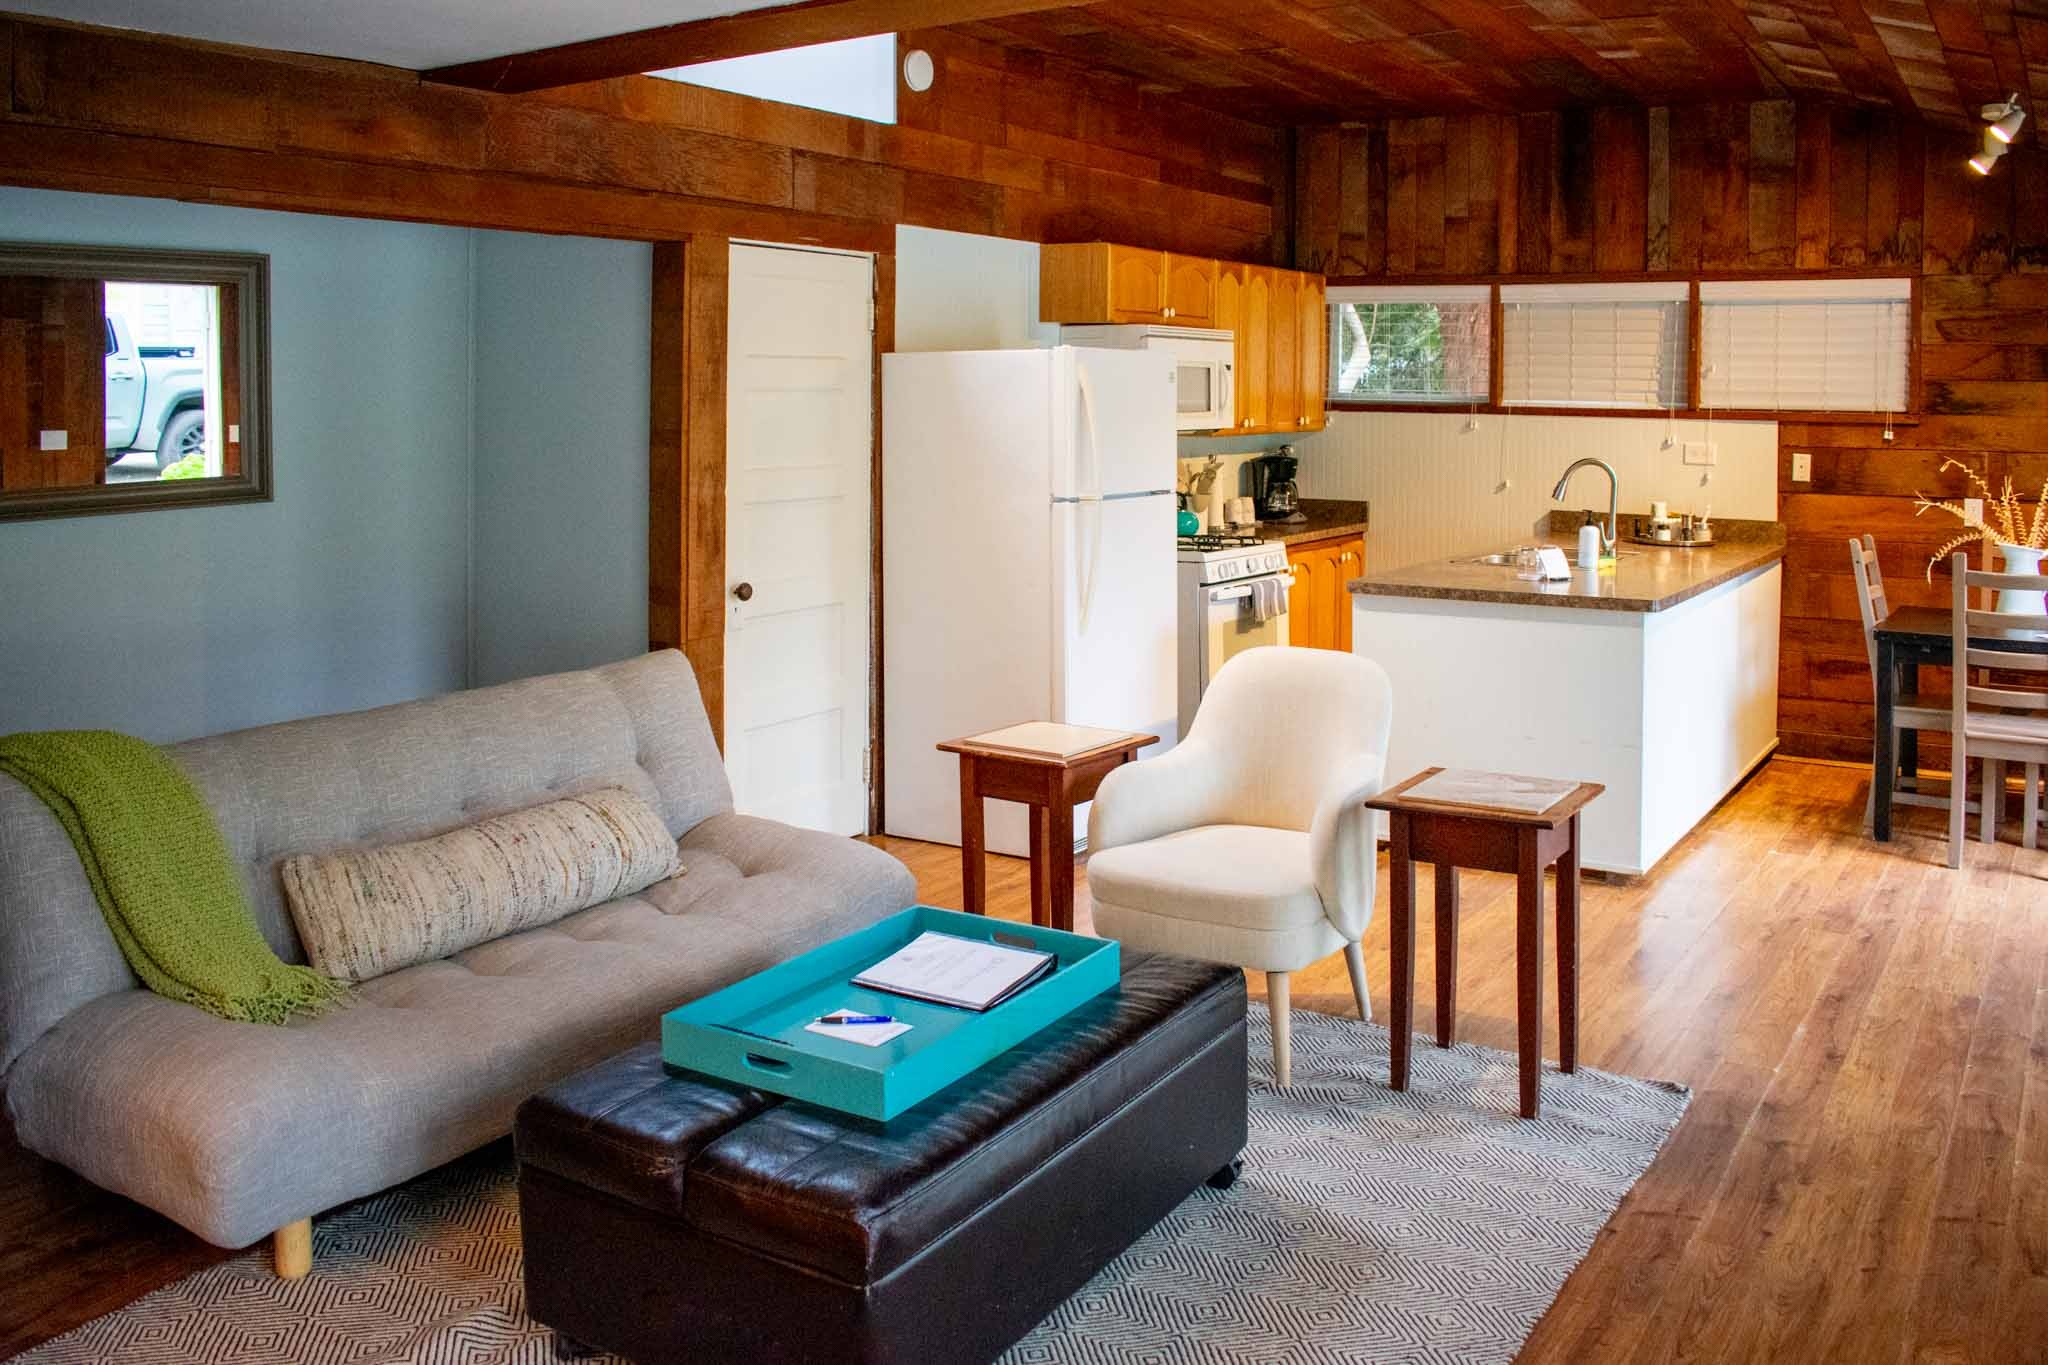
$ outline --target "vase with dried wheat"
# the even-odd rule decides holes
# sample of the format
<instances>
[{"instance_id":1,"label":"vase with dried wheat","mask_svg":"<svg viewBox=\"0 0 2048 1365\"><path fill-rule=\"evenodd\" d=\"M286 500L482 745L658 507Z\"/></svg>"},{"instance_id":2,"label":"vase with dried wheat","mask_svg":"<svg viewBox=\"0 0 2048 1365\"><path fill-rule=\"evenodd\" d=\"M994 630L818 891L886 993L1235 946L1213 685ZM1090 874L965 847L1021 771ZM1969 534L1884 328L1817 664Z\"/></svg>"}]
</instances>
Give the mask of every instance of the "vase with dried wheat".
<instances>
[{"instance_id":1,"label":"vase with dried wheat","mask_svg":"<svg viewBox=\"0 0 2048 1365\"><path fill-rule=\"evenodd\" d=\"M1974 541L1982 541L1988 554L1993 546L2001 553L2004 572L2039 575L2044 554L2048 552L2048 483L2031 509L2016 495L2012 478L2006 476L2001 490L1995 495L1986 480L1962 461L1950 458L1940 467L1943 474L1952 468L1961 469L1983 496L1984 513L1975 513L1964 504L1916 496L1916 516L1931 510L1946 512L1961 521L1966 529L1937 550L1928 562L1927 576L1931 582L1934 567L1954 551ZM2011 614L2048 615L2048 594L2041 591L2009 591L1997 593L1996 611Z\"/></svg>"}]
</instances>

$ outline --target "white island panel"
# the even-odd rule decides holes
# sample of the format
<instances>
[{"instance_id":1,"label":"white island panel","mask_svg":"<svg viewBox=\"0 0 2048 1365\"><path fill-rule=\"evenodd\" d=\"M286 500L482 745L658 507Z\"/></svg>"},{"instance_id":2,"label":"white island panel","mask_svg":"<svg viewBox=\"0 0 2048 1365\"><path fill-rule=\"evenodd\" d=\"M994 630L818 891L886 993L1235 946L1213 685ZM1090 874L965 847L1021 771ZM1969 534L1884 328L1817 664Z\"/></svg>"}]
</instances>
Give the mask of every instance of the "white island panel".
<instances>
[{"instance_id":1,"label":"white island panel","mask_svg":"<svg viewBox=\"0 0 2048 1365\"><path fill-rule=\"evenodd\" d=\"M1387 773L1389 784L1430 766L1465 767L1602 783L1608 789L1581 817L1586 867L1630 874L1644 873L1775 745L1779 568L1773 564L1656 613L1354 593L1354 651L1380 662L1392 680L1394 704Z\"/></svg>"}]
</instances>

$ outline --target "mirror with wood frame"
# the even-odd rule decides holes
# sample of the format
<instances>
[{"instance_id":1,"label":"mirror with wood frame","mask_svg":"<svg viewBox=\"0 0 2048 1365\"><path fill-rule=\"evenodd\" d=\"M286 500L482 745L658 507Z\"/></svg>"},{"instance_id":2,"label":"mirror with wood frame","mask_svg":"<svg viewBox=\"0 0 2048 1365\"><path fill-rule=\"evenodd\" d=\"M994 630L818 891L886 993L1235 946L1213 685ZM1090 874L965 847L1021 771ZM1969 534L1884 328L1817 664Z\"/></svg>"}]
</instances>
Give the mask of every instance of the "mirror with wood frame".
<instances>
[{"instance_id":1,"label":"mirror with wood frame","mask_svg":"<svg viewBox=\"0 0 2048 1365\"><path fill-rule=\"evenodd\" d=\"M268 500L271 495L268 365L268 257L260 254L0 243L0 520Z\"/></svg>"}]
</instances>

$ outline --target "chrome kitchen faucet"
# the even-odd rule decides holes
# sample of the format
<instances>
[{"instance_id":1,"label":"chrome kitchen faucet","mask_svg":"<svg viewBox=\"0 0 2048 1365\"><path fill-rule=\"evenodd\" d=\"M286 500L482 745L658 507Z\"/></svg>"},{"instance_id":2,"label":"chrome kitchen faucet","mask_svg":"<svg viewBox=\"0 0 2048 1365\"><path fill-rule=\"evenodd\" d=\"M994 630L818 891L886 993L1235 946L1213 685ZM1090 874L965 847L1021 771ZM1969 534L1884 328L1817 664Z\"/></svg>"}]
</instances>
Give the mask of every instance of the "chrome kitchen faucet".
<instances>
[{"instance_id":1,"label":"chrome kitchen faucet","mask_svg":"<svg viewBox=\"0 0 2048 1365\"><path fill-rule=\"evenodd\" d=\"M1610 483L1610 505L1604 536L1603 554L1613 557L1617 546L1618 476L1610 464L1596 458L1585 457L1575 461L1564 471L1553 490L1553 502L1562 503L1573 475L1583 467L1596 467L1606 474Z\"/></svg>"}]
</instances>

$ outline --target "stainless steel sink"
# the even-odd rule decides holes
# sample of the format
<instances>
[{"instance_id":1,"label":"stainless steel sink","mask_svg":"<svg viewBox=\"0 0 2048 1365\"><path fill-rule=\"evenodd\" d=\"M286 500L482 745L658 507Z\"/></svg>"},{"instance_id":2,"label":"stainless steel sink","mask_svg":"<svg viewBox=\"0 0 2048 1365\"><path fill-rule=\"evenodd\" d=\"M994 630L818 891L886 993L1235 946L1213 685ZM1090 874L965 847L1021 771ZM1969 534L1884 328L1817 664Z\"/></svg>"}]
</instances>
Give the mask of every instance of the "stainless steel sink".
<instances>
[{"instance_id":1,"label":"stainless steel sink","mask_svg":"<svg viewBox=\"0 0 2048 1365\"><path fill-rule=\"evenodd\" d=\"M1453 561L1459 563L1480 566L1505 567L1516 567L1515 556L1511 553L1491 553ZM1641 550L1627 549L1618 549L1609 557L1616 559L1635 557L1641 554ZM1567 551L1568 560L1571 554Z\"/></svg>"}]
</instances>

